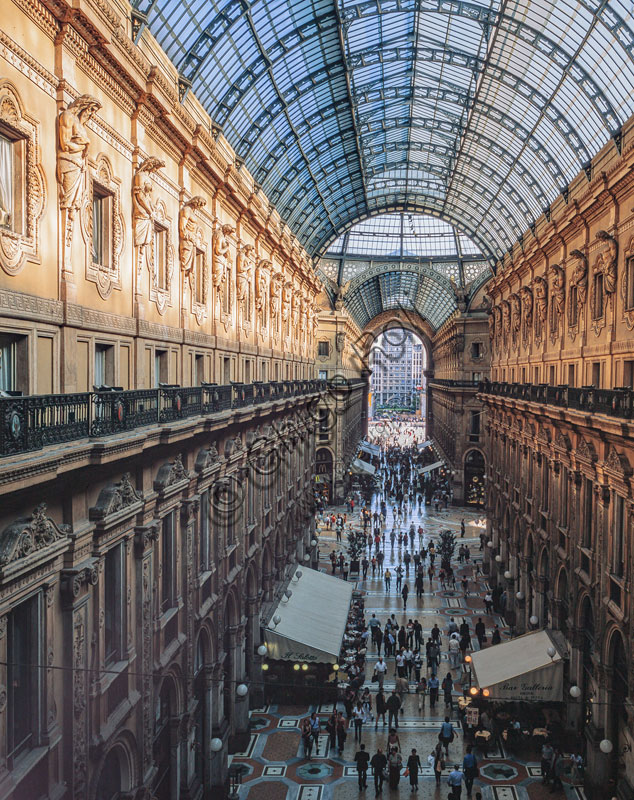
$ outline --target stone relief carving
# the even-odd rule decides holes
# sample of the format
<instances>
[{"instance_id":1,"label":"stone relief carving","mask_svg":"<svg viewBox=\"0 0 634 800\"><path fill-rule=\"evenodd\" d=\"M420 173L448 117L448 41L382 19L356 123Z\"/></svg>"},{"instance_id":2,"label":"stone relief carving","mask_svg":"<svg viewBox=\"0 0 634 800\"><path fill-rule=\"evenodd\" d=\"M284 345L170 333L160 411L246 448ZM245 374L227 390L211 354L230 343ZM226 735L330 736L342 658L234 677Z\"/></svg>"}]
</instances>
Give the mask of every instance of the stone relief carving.
<instances>
[{"instance_id":1,"label":"stone relief carving","mask_svg":"<svg viewBox=\"0 0 634 800\"><path fill-rule=\"evenodd\" d=\"M604 290L606 294L612 295L616 292L617 280L618 244L616 238L604 230L598 230L596 237L599 240L607 243L607 249L601 254L597 263L596 269L602 271L604 278Z\"/></svg>"},{"instance_id":2,"label":"stone relief carving","mask_svg":"<svg viewBox=\"0 0 634 800\"><path fill-rule=\"evenodd\" d=\"M291 305L293 293L293 288L292 283L286 282L283 288L282 297L282 319L284 323L288 322L290 318Z\"/></svg>"},{"instance_id":3,"label":"stone relief carving","mask_svg":"<svg viewBox=\"0 0 634 800\"><path fill-rule=\"evenodd\" d=\"M550 271L552 278L552 291L553 307L557 314L558 318L563 318L565 310L565 272L563 268L557 264L550 265Z\"/></svg>"},{"instance_id":4,"label":"stone relief carving","mask_svg":"<svg viewBox=\"0 0 634 800\"><path fill-rule=\"evenodd\" d=\"M577 263L570 278L570 287L576 289L577 304L580 310L585 305L587 298L588 276L588 265L586 256L580 250L576 249L571 251L571 256L577 260Z\"/></svg>"},{"instance_id":5,"label":"stone relief carving","mask_svg":"<svg viewBox=\"0 0 634 800\"><path fill-rule=\"evenodd\" d=\"M537 276L532 280L532 286L534 299L535 321L535 336L537 341L541 340L542 333L547 319L548 301L548 285L546 281L543 277Z\"/></svg>"},{"instance_id":6,"label":"stone relief carving","mask_svg":"<svg viewBox=\"0 0 634 800\"><path fill-rule=\"evenodd\" d=\"M24 189L21 208L14 208L15 196L5 196L5 192L0 189L0 265L7 274L14 275L20 271L28 257L37 259L39 255L40 237L40 222L45 202L45 183L40 161L39 129L35 120L25 113L16 90L8 81L0 82L0 120L9 134L15 137L15 142L22 148ZM21 222L15 215L21 212Z\"/></svg>"},{"instance_id":7,"label":"stone relief carving","mask_svg":"<svg viewBox=\"0 0 634 800\"><path fill-rule=\"evenodd\" d=\"M27 557L38 551L44 550L59 541L65 540L71 533L71 527L63 524L57 524L46 515L46 504L41 504L35 508L30 519L22 519L18 520L6 528L0 537L0 567Z\"/></svg>"},{"instance_id":8,"label":"stone relief carving","mask_svg":"<svg viewBox=\"0 0 634 800\"><path fill-rule=\"evenodd\" d=\"M522 305L523 335L524 346L527 346L529 339L533 321L533 294L531 288L527 286L523 286L520 292L520 296Z\"/></svg>"},{"instance_id":9,"label":"stone relief carving","mask_svg":"<svg viewBox=\"0 0 634 800\"><path fill-rule=\"evenodd\" d=\"M142 496L138 494L131 482L129 473L125 473L119 482L105 487L100 492L96 505L90 509L90 519L101 519L134 505L142 500Z\"/></svg>"},{"instance_id":10,"label":"stone relief carving","mask_svg":"<svg viewBox=\"0 0 634 800\"><path fill-rule=\"evenodd\" d=\"M179 215L179 257L181 268L186 277L190 278L193 273L195 265L197 244L202 240L202 231L196 220L196 211L206 205L206 200L201 196L194 196L185 203L182 208Z\"/></svg>"},{"instance_id":11,"label":"stone relief carving","mask_svg":"<svg viewBox=\"0 0 634 800\"><path fill-rule=\"evenodd\" d=\"M155 303L159 314L164 314L167 306L171 304L171 292L175 263L175 250L172 235L172 220L167 216L166 207L162 200L157 200L155 207L155 219L166 231L166 246L163 283L160 279L161 267L154 243L146 252L145 260L150 274L150 300Z\"/></svg>"},{"instance_id":12,"label":"stone relief carving","mask_svg":"<svg viewBox=\"0 0 634 800\"><path fill-rule=\"evenodd\" d=\"M101 107L101 103L95 98L84 93L71 102L65 110L60 112L58 119L57 164L57 178L59 190L59 203L62 217L63 267L65 272L71 274L70 249L72 242L74 218L83 205L88 149L90 144L86 127L87 123Z\"/></svg>"},{"instance_id":13,"label":"stone relief carving","mask_svg":"<svg viewBox=\"0 0 634 800\"><path fill-rule=\"evenodd\" d=\"M140 274L146 251L154 248L154 222L156 214L156 209L153 197L153 183L150 177L152 173L165 166L165 162L161 159L154 157L149 157L140 164L134 175L132 193L132 209L134 229L134 245L137 252L137 269Z\"/></svg>"},{"instance_id":14,"label":"stone relief carving","mask_svg":"<svg viewBox=\"0 0 634 800\"><path fill-rule=\"evenodd\" d=\"M269 270L271 266L271 262L262 258L258 263L256 270L255 295L255 307L262 329L266 328L267 322L267 300L268 292Z\"/></svg>"},{"instance_id":15,"label":"stone relief carving","mask_svg":"<svg viewBox=\"0 0 634 800\"><path fill-rule=\"evenodd\" d=\"M278 325L281 314L282 300L283 275L281 272L277 272L272 276L270 294L270 312L273 330L277 330Z\"/></svg>"},{"instance_id":16,"label":"stone relief carving","mask_svg":"<svg viewBox=\"0 0 634 800\"><path fill-rule=\"evenodd\" d=\"M502 328L503 338L505 346L508 342L508 337L510 332L511 326L511 310L509 302L504 299L501 304L502 318Z\"/></svg>"},{"instance_id":17,"label":"stone relief carving","mask_svg":"<svg viewBox=\"0 0 634 800\"><path fill-rule=\"evenodd\" d=\"M238 304L244 312L246 312L250 297L250 288L253 277L255 262L254 256L255 250L252 245L248 244L241 248L238 254L236 262L236 296Z\"/></svg>"},{"instance_id":18,"label":"stone relief carving","mask_svg":"<svg viewBox=\"0 0 634 800\"><path fill-rule=\"evenodd\" d=\"M494 341L495 335L495 315L491 310L488 315L488 330L489 340L492 346Z\"/></svg>"},{"instance_id":19,"label":"stone relief carving","mask_svg":"<svg viewBox=\"0 0 634 800\"><path fill-rule=\"evenodd\" d=\"M623 318L629 330L634 329L634 308L632 305L630 297L630 287L628 285L630 269L623 269L621 280L621 295L623 303ZM624 253L625 259L625 264L628 265L631 259L634 258L634 237L631 237Z\"/></svg>"},{"instance_id":20,"label":"stone relief carving","mask_svg":"<svg viewBox=\"0 0 634 800\"><path fill-rule=\"evenodd\" d=\"M512 343L515 347L519 347L519 339L521 324L521 305L519 296L516 294L512 294L509 299L511 307L511 327L513 338Z\"/></svg>"},{"instance_id":21,"label":"stone relief carving","mask_svg":"<svg viewBox=\"0 0 634 800\"><path fill-rule=\"evenodd\" d=\"M163 490L175 484L190 478L191 476L185 467L182 460L182 456L180 453L173 462L162 465L157 473L157 477L154 482L154 488L158 491Z\"/></svg>"},{"instance_id":22,"label":"stone relief carving","mask_svg":"<svg viewBox=\"0 0 634 800\"><path fill-rule=\"evenodd\" d=\"M220 292L232 266L229 237L235 232L235 228L229 224L225 224L215 231L213 241L212 278L213 284L216 291L216 300L218 307L220 303Z\"/></svg>"},{"instance_id":23,"label":"stone relief carving","mask_svg":"<svg viewBox=\"0 0 634 800\"><path fill-rule=\"evenodd\" d=\"M632 474L632 470L626 456L618 452L614 446L611 446L609 450L608 455L605 461L605 468L624 478L629 476Z\"/></svg>"}]
</instances>

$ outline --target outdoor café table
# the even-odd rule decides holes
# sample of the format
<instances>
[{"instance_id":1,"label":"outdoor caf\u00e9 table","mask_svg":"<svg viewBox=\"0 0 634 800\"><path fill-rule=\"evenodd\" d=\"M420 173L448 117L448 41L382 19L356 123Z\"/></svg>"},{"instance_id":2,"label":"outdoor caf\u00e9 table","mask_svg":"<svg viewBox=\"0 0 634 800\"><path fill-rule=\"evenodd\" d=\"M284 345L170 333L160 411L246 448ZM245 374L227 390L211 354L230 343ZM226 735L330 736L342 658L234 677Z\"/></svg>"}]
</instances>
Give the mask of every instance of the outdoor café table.
<instances>
[{"instance_id":1,"label":"outdoor caf\u00e9 table","mask_svg":"<svg viewBox=\"0 0 634 800\"><path fill-rule=\"evenodd\" d=\"M472 698L469 697L459 696L457 700L457 703L459 710L463 710L472 703Z\"/></svg>"},{"instance_id":2,"label":"outdoor caf\u00e9 table","mask_svg":"<svg viewBox=\"0 0 634 800\"><path fill-rule=\"evenodd\" d=\"M535 728L532 732L533 738L540 738L547 739L549 736L549 731L545 728Z\"/></svg>"},{"instance_id":3,"label":"outdoor caf\u00e9 table","mask_svg":"<svg viewBox=\"0 0 634 800\"><path fill-rule=\"evenodd\" d=\"M483 752L486 759L488 751L488 747L491 737L491 732L484 730L480 731L476 731L475 736L475 745L481 747Z\"/></svg>"}]
</instances>

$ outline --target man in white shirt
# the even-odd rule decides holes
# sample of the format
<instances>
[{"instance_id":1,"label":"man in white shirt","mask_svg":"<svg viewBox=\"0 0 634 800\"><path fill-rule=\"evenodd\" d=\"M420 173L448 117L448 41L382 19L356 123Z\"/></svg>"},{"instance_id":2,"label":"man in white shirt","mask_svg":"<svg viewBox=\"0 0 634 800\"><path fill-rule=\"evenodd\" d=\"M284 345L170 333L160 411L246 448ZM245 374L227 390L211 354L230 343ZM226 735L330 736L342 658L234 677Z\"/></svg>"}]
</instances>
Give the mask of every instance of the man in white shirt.
<instances>
[{"instance_id":1,"label":"man in white shirt","mask_svg":"<svg viewBox=\"0 0 634 800\"><path fill-rule=\"evenodd\" d=\"M382 690L384 682L385 674L387 670L387 664L384 662L382 657L379 657L379 659L375 666L374 671L378 678L379 689Z\"/></svg>"},{"instance_id":2,"label":"man in white shirt","mask_svg":"<svg viewBox=\"0 0 634 800\"><path fill-rule=\"evenodd\" d=\"M405 677L405 659L402 649L396 656L396 670L395 674L399 677Z\"/></svg>"}]
</instances>

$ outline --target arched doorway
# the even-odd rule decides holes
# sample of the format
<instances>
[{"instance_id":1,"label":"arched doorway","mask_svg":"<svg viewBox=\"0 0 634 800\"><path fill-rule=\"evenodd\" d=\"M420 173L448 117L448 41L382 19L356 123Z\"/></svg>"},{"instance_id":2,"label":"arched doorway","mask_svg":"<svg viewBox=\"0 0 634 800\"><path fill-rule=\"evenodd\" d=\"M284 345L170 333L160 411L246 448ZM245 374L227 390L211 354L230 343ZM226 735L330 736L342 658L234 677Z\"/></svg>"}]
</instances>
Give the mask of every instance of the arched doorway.
<instances>
[{"instance_id":1,"label":"arched doorway","mask_svg":"<svg viewBox=\"0 0 634 800\"><path fill-rule=\"evenodd\" d=\"M483 508L485 501L485 460L483 454L478 450L469 450L465 457L464 469L465 503L468 505Z\"/></svg>"},{"instance_id":2,"label":"arched doorway","mask_svg":"<svg viewBox=\"0 0 634 800\"><path fill-rule=\"evenodd\" d=\"M124 792L130 791L132 787L132 777L130 773L130 759L123 745L116 744L108 752L102 766L95 792L95 800L118 800Z\"/></svg>"},{"instance_id":3,"label":"arched doorway","mask_svg":"<svg viewBox=\"0 0 634 800\"><path fill-rule=\"evenodd\" d=\"M153 753L158 768L153 791L153 796L158 800L169 800L173 795L173 782L179 776L173 775L172 754L172 737L174 733L171 721L177 714L177 702L175 685L172 678L168 676L163 680L159 694L156 701Z\"/></svg>"},{"instance_id":4,"label":"arched doorway","mask_svg":"<svg viewBox=\"0 0 634 800\"><path fill-rule=\"evenodd\" d=\"M324 503L329 504L332 498L333 476L333 456L331 452L328 448L319 448L316 453L316 473L315 478L317 495L322 499Z\"/></svg>"},{"instance_id":5,"label":"arched doorway","mask_svg":"<svg viewBox=\"0 0 634 800\"><path fill-rule=\"evenodd\" d=\"M617 783L622 769L620 754L626 741L626 732L628 725L626 702L629 692L628 666L625 648L621 633L617 631L610 638L608 664L612 667L609 700L609 710L607 736L613 743L611 777Z\"/></svg>"}]
</instances>

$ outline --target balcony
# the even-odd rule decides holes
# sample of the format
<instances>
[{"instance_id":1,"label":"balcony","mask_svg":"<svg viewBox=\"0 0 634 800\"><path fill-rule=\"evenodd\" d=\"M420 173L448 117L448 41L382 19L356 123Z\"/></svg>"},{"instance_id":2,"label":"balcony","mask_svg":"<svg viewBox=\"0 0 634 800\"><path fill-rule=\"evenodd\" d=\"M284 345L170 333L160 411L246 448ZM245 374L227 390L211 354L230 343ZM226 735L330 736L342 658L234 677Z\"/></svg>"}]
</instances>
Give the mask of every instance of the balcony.
<instances>
[{"instance_id":1,"label":"balcony","mask_svg":"<svg viewBox=\"0 0 634 800\"><path fill-rule=\"evenodd\" d=\"M12 396L0 398L0 457L38 450L48 446L89 438L99 438L147 426L156 426L191 417L210 416L232 410L247 408L269 402L325 392L328 386L325 380L299 380L264 383L220 385L208 384L192 387L164 386L154 389L125 390L101 387L97 391L62 395Z\"/></svg>"},{"instance_id":2,"label":"balcony","mask_svg":"<svg viewBox=\"0 0 634 800\"><path fill-rule=\"evenodd\" d=\"M432 386L436 385L438 386L452 388L479 389L480 384L478 381L466 380L437 379L433 378L429 380L429 385Z\"/></svg>"},{"instance_id":3,"label":"balcony","mask_svg":"<svg viewBox=\"0 0 634 800\"><path fill-rule=\"evenodd\" d=\"M632 419L634 407L634 392L631 388L598 389L592 386L578 388L566 386L552 386L548 384L522 384L484 381L479 384L480 393L528 402L551 405L568 409L626 419Z\"/></svg>"}]
</instances>

